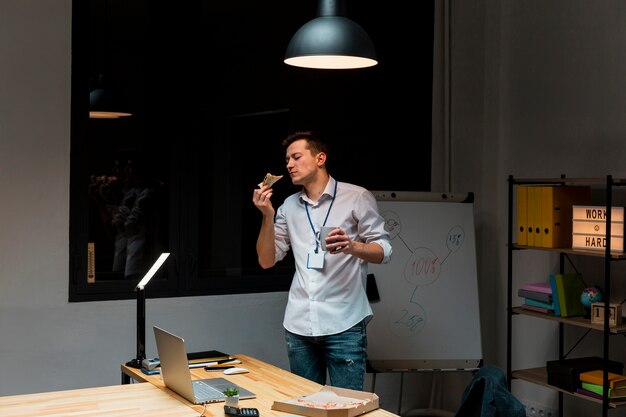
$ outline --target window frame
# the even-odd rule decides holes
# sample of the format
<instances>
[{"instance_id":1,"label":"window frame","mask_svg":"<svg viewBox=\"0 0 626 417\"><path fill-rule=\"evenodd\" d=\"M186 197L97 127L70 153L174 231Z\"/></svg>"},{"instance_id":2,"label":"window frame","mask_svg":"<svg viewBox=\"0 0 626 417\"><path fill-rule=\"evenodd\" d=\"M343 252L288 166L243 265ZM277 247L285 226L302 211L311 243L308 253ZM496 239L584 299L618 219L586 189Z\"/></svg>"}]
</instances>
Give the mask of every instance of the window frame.
<instances>
[{"instance_id":1,"label":"window frame","mask_svg":"<svg viewBox=\"0 0 626 417\"><path fill-rule=\"evenodd\" d=\"M397 44L403 37L387 29L380 14L373 15L370 11L380 9L368 1L352 5L354 20L359 22L379 45L380 65L372 69L341 72L313 71L289 68L280 62L284 47L281 42L300 25L285 26L285 33L271 39L262 39L267 50L255 52L271 61L264 70L259 65L246 69L243 53L251 53L249 44L215 45L217 55L224 55L228 64L222 68L202 62L189 61L189 81L175 73L173 77L180 85L163 85L170 103L190 102L168 109L177 122L166 122L163 130L160 123L168 113L164 112L146 117L142 123L143 135L168 135L169 179L168 233L170 258L151 282L146 297L155 298L288 291L294 271L292 259L265 271L257 265L242 269L242 273L235 276L202 267L204 247L199 243L199 226L203 220L201 179L207 143L244 143L232 134L238 122L260 118L271 118L273 114L287 114L286 122L266 133L253 132L257 139L271 144L263 155L273 159L271 164L260 164L249 169L259 179L239 178L241 206L253 207L249 200L254 185L269 170L285 167L280 141L292 127L314 127L325 139L337 139L329 172L337 179L361 185L372 190L430 191L431 107L432 76L418 85L406 64L392 59L403 46ZM89 150L89 100L90 46L90 2L73 1L72 32L72 86L71 121L69 302L118 300L135 298L136 281L106 280L90 284L86 282L89 203L84 189L90 163L84 156ZM173 11L177 16L192 20L182 36L212 37L221 30L227 32L232 23L226 18L207 29L199 29L209 6L196 5L197 10ZM178 46L175 41L160 46L159 54L174 53L166 67L134 84L157 85L170 70L181 64L176 61L182 56L195 54L193 44ZM234 225L246 239L247 263L255 254L253 243L261 220L248 213L244 223ZM416 34L428 64L432 64L433 27L416 25L424 32ZM410 85L405 90L412 95L413 108L404 108L394 101L400 86L394 78L400 78ZM420 148L420 153L413 156L401 151L393 159L381 158L386 152L403 146L407 139ZM314 11L300 9L296 3L285 1L286 10L306 21ZM191 80L200 76L216 82L202 84L192 98L184 93L196 86ZM250 11L231 16L233 20L243 19L251 24L256 20L254 5ZM434 25L434 0L422 6ZM231 150L228 156L236 168L243 150ZM149 104L159 93L152 90L144 99ZM286 178L282 190L296 191ZM372 94L376 99L375 110L370 109ZM229 173L234 170L227 164L222 172ZM415 40L405 42L416 48ZM276 197L276 208L283 199ZM394 31L407 25L397 24ZM399 122L405 127L393 128ZM145 63L150 69L154 61Z\"/></svg>"}]
</instances>

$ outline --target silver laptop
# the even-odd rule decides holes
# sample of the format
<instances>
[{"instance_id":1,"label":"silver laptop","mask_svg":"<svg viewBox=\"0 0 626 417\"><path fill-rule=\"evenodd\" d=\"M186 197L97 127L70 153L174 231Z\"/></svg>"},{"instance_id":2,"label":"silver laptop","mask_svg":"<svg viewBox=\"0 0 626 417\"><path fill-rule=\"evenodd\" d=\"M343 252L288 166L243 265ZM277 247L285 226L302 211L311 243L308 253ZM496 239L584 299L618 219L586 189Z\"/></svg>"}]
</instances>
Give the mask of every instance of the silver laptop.
<instances>
[{"instance_id":1,"label":"silver laptop","mask_svg":"<svg viewBox=\"0 0 626 417\"><path fill-rule=\"evenodd\" d=\"M227 388L237 388L241 399L256 398L255 394L223 378L212 378L200 380L192 380L191 373L189 369L184 339L183 339L154 325L154 330L162 377L166 387L180 395L192 403L199 404L224 401L225 397L223 391Z\"/></svg>"}]
</instances>

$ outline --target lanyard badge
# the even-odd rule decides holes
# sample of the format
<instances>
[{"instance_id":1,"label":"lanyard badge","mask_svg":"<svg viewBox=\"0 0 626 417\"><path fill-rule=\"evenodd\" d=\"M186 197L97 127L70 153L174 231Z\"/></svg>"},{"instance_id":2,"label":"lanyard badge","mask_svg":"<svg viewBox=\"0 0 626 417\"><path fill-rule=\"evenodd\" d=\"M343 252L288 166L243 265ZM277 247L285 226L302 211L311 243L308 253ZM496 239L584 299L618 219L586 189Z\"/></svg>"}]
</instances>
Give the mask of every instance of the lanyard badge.
<instances>
[{"instance_id":1,"label":"lanyard badge","mask_svg":"<svg viewBox=\"0 0 626 417\"><path fill-rule=\"evenodd\" d=\"M321 251L318 252L312 251L308 253L307 262L307 268L310 269L323 269L324 263L324 258L325 252Z\"/></svg>"},{"instance_id":2,"label":"lanyard badge","mask_svg":"<svg viewBox=\"0 0 626 417\"><path fill-rule=\"evenodd\" d=\"M314 253L319 253L320 237L320 232L316 231L310 216L308 209L308 202L304 201L305 208L311 229L313 233L316 244L315 246ZM334 188L334 193L328 210L325 217L322 227L325 226L331 210L337 193L337 186L338 182L336 180Z\"/></svg>"},{"instance_id":3,"label":"lanyard badge","mask_svg":"<svg viewBox=\"0 0 626 417\"><path fill-rule=\"evenodd\" d=\"M315 240L315 249L308 253L307 262L307 269L323 269L324 263L324 258L325 252L319 250L320 240L320 233L316 231L310 216L308 209L308 203L304 201L305 208L307 215ZM327 212L322 226L325 226L330 212L334 203L337 192L337 180L335 183L334 192L329 208Z\"/></svg>"}]
</instances>

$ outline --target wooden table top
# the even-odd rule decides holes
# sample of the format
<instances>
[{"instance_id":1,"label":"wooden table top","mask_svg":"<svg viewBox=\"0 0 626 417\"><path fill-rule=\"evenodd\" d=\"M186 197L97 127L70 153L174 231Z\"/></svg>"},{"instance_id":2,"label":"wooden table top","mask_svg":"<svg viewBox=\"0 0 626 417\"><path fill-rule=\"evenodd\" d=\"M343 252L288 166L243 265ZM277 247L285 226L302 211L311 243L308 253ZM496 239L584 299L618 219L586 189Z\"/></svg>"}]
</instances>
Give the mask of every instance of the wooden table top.
<instances>
[{"instance_id":1,"label":"wooden table top","mask_svg":"<svg viewBox=\"0 0 626 417\"><path fill-rule=\"evenodd\" d=\"M243 354L232 355L242 362L236 366L248 369L249 373L230 375L224 375L222 371L207 371L202 368L191 369L192 379L202 379L222 377L234 383L255 393L257 397L253 399L240 400L240 406L258 408L261 417L280 417L290 414L270 409L275 400L285 400L290 398L309 394L319 391L322 387L321 385L296 375L270 364ZM150 382L194 409L199 413L203 411L203 406L194 406L185 399L166 388L160 375L146 375L139 369L132 368L121 364L121 371L132 379L141 382ZM224 417L223 403L215 403L206 405L205 416L212 417ZM380 408L366 414L367 417L397 417L397 415Z\"/></svg>"},{"instance_id":2,"label":"wooden table top","mask_svg":"<svg viewBox=\"0 0 626 417\"><path fill-rule=\"evenodd\" d=\"M30 394L25 394L0 397L0 416L5 417L87 417L133 417L140 416L163 417L199 417L198 412L174 398L166 392L148 383L137 383L137 384L109 386Z\"/></svg>"}]
</instances>

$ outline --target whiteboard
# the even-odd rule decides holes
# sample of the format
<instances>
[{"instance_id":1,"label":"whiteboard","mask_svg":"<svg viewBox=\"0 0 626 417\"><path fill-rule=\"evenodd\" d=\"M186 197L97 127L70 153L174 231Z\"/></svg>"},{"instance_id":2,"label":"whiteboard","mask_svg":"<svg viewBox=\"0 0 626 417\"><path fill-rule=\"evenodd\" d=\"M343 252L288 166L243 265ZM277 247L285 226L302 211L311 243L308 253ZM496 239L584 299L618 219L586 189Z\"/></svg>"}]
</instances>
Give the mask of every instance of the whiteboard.
<instances>
[{"instance_id":1,"label":"whiteboard","mask_svg":"<svg viewBox=\"0 0 626 417\"><path fill-rule=\"evenodd\" d=\"M450 194L445 193L373 191L381 214L385 220L385 228L390 234L393 251L391 261L386 264L369 264L368 272L374 276L380 300L370 302L375 315L367 326L368 342L368 368L374 372L432 370L460 370L477 369L482 363L481 329L480 324L472 193Z\"/></svg>"}]
</instances>

